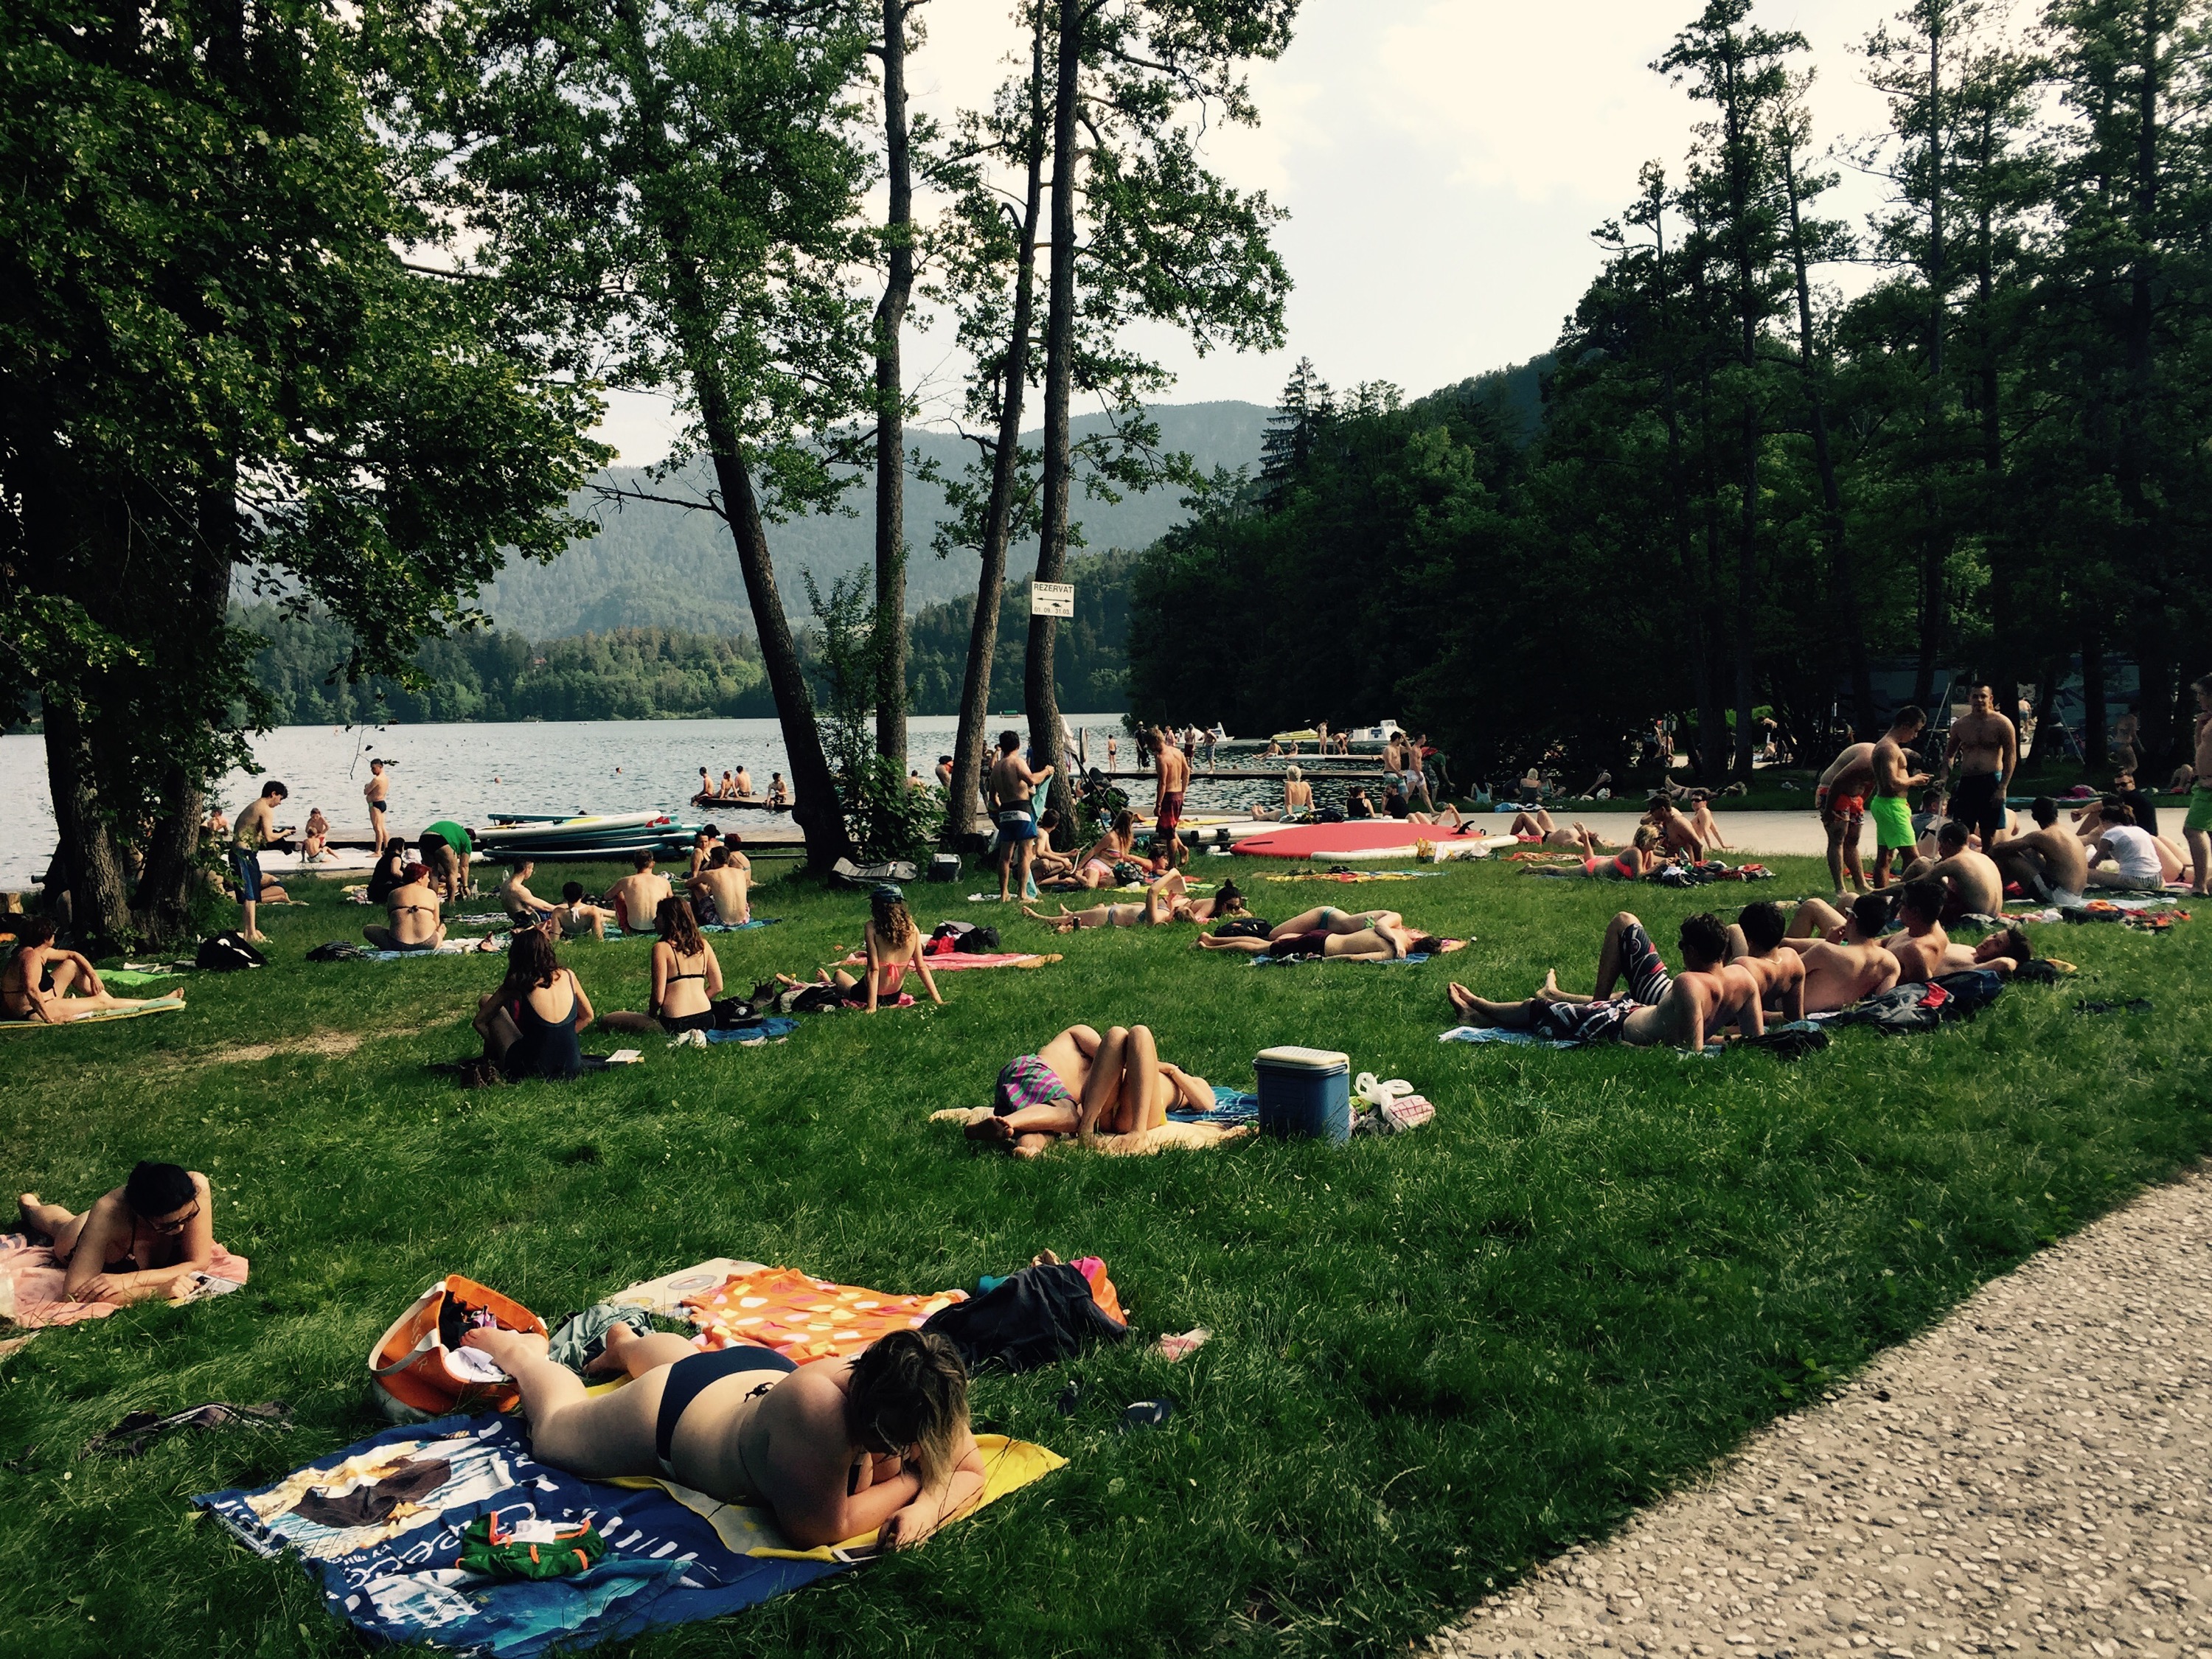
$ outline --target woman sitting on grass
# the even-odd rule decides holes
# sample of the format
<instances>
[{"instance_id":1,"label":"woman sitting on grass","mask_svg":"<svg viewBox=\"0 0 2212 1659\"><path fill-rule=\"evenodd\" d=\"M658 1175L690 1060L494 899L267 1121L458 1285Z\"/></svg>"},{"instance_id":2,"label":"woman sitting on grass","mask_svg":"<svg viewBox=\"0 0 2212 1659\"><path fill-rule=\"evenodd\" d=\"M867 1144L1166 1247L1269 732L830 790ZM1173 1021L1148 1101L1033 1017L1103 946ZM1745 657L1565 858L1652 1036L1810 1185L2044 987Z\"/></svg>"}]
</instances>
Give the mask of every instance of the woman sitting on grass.
<instances>
[{"instance_id":1,"label":"woman sitting on grass","mask_svg":"<svg viewBox=\"0 0 2212 1659\"><path fill-rule=\"evenodd\" d=\"M1073 1135L1088 1141L1096 1132L1129 1135L1164 1126L1169 1109L1182 1103L1200 1111L1212 1111L1216 1102L1209 1084L1158 1058L1153 1033L1142 1024L1101 1033L1086 1024L1066 1028L1035 1053L1018 1056L1003 1069L998 1080L993 1115L967 1127L968 1138L999 1145L1023 1158L1037 1157L1056 1136Z\"/></svg>"},{"instance_id":2,"label":"woman sitting on grass","mask_svg":"<svg viewBox=\"0 0 2212 1659\"><path fill-rule=\"evenodd\" d=\"M26 1232L50 1238L53 1255L67 1268L64 1293L68 1300L125 1305L144 1300L179 1297L190 1289L192 1275L206 1272L216 1261L211 1191L205 1176L172 1164L140 1161L124 1185L104 1194L86 1212L77 1215L28 1191L19 1195L19 1212Z\"/></svg>"},{"instance_id":3,"label":"woman sitting on grass","mask_svg":"<svg viewBox=\"0 0 2212 1659\"><path fill-rule=\"evenodd\" d=\"M441 897L430 884L428 869L420 862L405 865L404 884L389 890L383 899L387 910L387 925L368 924L362 929L365 939L379 950L401 951L433 951L444 941L447 928L441 916Z\"/></svg>"},{"instance_id":4,"label":"woman sitting on grass","mask_svg":"<svg viewBox=\"0 0 2212 1659\"><path fill-rule=\"evenodd\" d=\"M496 991L481 999L473 1024L484 1041L484 1058L499 1066L512 1082L532 1077L568 1081L582 1070L578 1034L594 1021L592 1007L573 972L559 966L551 934L541 927L518 930L511 942L507 975Z\"/></svg>"},{"instance_id":5,"label":"woman sitting on grass","mask_svg":"<svg viewBox=\"0 0 2212 1659\"><path fill-rule=\"evenodd\" d=\"M1309 957L1364 961L1389 961L1457 950L1465 943L1413 932L1401 924L1377 921L1349 932L1334 932L1320 926L1296 933L1283 933L1267 939L1200 936L1197 942L1200 948L1283 959Z\"/></svg>"},{"instance_id":6,"label":"woman sitting on grass","mask_svg":"<svg viewBox=\"0 0 2212 1659\"><path fill-rule=\"evenodd\" d=\"M660 899L654 911L657 938L650 956L650 997L647 1013L621 1012L608 1014L601 1023L609 1030L680 1033L714 1029L715 1018L712 1005L723 991L723 978L718 958L699 930L690 901L672 896Z\"/></svg>"},{"instance_id":7,"label":"woman sitting on grass","mask_svg":"<svg viewBox=\"0 0 2212 1659\"><path fill-rule=\"evenodd\" d=\"M841 968L833 975L825 969L817 976L817 985L842 991L843 1006L872 1013L884 1000L897 1005L907 971L916 971L932 1002L944 1004L922 950L922 939L908 908L901 887L884 883L871 890L871 919L865 927L863 946L868 965L866 996L858 994L859 981ZM804 983L789 975L777 975L785 986L798 987Z\"/></svg>"},{"instance_id":8,"label":"woman sitting on grass","mask_svg":"<svg viewBox=\"0 0 2212 1659\"><path fill-rule=\"evenodd\" d=\"M1133 814L1126 810L1117 813L1101 839L1079 858L1070 860L1066 869L1039 882L1042 886L1057 890L1091 890L1121 885L1124 867L1133 865L1136 834Z\"/></svg>"},{"instance_id":9,"label":"woman sitting on grass","mask_svg":"<svg viewBox=\"0 0 2212 1659\"><path fill-rule=\"evenodd\" d=\"M545 1336L487 1328L468 1331L463 1343L483 1352L519 1384L537 1458L590 1480L635 1477L671 1480L732 1504L769 1506L791 1543L803 1549L831 1545L879 1529L878 1542L893 1548L913 1546L972 1505L984 1489L985 1469L969 1425L967 1370L946 1338L910 1330L885 1334L854 1359L823 1359L800 1367L771 1350L746 1345L701 1353L679 1334L640 1334L617 1323L590 1372L629 1376L628 1385L594 1398L574 1372L547 1358Z\"/></svg>"},{"instance_id":10,"label":"woman sitting on grass","mask_svg":"<svg viewBox=\"0 0 2212 1659\"><path fill-rule=\"evenodd\" d=\"M119 999L110 994L89 960L80 952L55 947L56 923L50 916L18 918L14 923L17 948L0 972L0 1016L52 1024L64 1024L95 1011L137 1009L155 1000L182 1002L181 991L162 999Z\"/></svg>"}]
</instances>

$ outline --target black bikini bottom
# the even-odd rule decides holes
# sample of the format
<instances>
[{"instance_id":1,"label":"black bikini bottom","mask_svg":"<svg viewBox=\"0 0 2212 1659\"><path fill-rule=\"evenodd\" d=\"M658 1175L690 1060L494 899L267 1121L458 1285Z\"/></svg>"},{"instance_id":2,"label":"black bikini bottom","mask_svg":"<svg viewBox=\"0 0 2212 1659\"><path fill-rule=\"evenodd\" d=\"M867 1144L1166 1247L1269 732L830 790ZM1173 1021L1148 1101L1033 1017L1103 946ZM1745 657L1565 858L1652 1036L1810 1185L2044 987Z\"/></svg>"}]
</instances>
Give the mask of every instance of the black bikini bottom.
<instances>
[{"instance_id":1,"label":"black bikini bottom","mask_svg":"<svg viewBox=\"0 0 2212 1659\"><path fill-rule=\"evenodd\" d=\"M796 1364L770 1349L752 1346L739 1346L692 1355L674 1363L669 1369L658 1411L655 1432L656 1455L664 1471L670 1470L673 1437L685 1411L702 1391L726 1376L749 1371L793 1372Z\"/></svg>"}]
</instances>

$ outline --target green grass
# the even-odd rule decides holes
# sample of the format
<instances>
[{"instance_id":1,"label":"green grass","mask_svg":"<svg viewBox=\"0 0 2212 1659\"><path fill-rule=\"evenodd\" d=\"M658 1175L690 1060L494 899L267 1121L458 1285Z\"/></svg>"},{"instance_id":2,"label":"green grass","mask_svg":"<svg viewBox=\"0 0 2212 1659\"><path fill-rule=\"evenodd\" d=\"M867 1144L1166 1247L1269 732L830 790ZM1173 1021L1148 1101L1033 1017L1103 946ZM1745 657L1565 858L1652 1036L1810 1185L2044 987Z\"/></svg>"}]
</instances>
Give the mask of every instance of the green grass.
<instances>
[{"instance_id":1,"label":"green grass","mask_svg":"<svg viewBox=\"0 0 2212 1659\"><path fill-rule=\"evenodd\" d=\"M435 1275L461 1270L553 1315L635 1279L725 1253L898 1291L971 1283L1046 1249L1105 1256L1142 1338L1045 1372L978 1381L977 1421L1051 1445L1071 1466L928 1546L726 1621L639 1641L635 1653L1094 1654L1400 1651L1547 1553L1608 1526L2025 1255L2198 1156L2210 1141L2206 927L2156 939L2109 927L2043 930L2081 980L2010 993L1974 1024L1906 1041L1850 1031L1808 1060L1439 1046L1447 976L1502 994L1531 988L1548 963L1586 984L1616 887L1528 880L1497 864L1395 886L1258 886L1271 917L1316 901L1401 905L1417 923L1476 937L1448 963L1268 969L1189 951L1188 931L1079 935L1047 969L948 976L945 1010L811 1017L786 1046L673 1052L651 1041L644 1066L574 1084L462 1093L422 1066L469 1051L466 1014L498 967L465 959L362 966L303 963L313 943L354 933L366 913L322 890L306 908L264 914L275 960L263 973L194 979L185 1014L0 1041L0 1125L17 1184L82 1204L144 1155L186 1160L216 1183L219 1237L254 1261L245 1291L190 1310L149 1307L43 1336L0 1367L0 1630L41 1656L356 1652L295 1565L253 1559L186 1504L192 1492L264 1480L380 1426L362 1362L370 1340ZM1127 1161L1061 1151L1033 1165L972 1152L931 1109L983 1102L1002 1061L1071 1022L1152 1024L1165 1054L1220 1082L1247 1083L1255 1051L1283 1042L1346 1048L1359 1068L1411 1079L1440 1109L1419 1133L1340 1147L1267 1142ZM785 926L715 940L730 981L813 967L857 939L864 902L790 878L757 896ZM82 1441L132 1408L173 1409L208 1399L293 1401L300 1426L287 1437L179 1439L133 1462L75 1461ZM602 1010L641 1004L645 944L566 950ZM1683 914L1747 893L1637 893L1662 939ZM1114 1433L1121 1405L1166 1390L1182 1408L1162 1431ZM1180 1366L1147 1355L1149 1338L1204 1323L1215 1340ZM1000 917L957 900L975 884L921 892L922 916ZM2152 998L2152 1014L2079 1015L2080 996ZM1816 890L1815 865L1790 860L1763 896ZM363 1036L349 1054L265 1049L334 1032ZM1091 1385L1073 1419L1054 1411L1070 1368ZM1015 919L1009 943L1045 943Z\"/></svg>"}]
</instances>

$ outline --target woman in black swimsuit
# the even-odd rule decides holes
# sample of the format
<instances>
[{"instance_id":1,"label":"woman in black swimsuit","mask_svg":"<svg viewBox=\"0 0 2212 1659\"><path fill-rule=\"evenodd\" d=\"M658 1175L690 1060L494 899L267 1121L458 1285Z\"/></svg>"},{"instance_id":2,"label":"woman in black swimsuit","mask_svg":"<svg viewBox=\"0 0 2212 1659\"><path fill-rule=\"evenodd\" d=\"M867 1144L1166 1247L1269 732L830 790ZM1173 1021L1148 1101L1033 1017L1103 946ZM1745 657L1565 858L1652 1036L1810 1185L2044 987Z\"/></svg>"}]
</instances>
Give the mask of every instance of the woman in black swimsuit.
<instances>
[{"instance_id":1,"label":"woman in black swimsuit","mask_svg":"<svg viewBox=\"0 0 2212 1659\"><path fill-rule=\"evenodd\" d=\"M651 995L648 1013L614 1012L603 1020L605 1029L646 1032L659 1030L678 1033L713 1029L716 1021L712 1004L722 994L723 979L718 959L700 932L690 900L673 896L660 900L654 915L658 938L651 955Z\"/></svg>"},{"instance_id":2,"label":"woman in black swimsuit","mask_svg":"<svg viewBox=\"0 0 2212 1659\"><path fill-rule=\"evenodd\" d=\"M551 936L540 928L519 931L511 942L507 973L498 989L481 1000L474 1026L484 1040L484 1057L500 1066L512 1081L532 1076L565 1081L582 1070L578 1034L594 1021L593 1011L574 974L559 965Z\"/></svg>"}]
</instances>

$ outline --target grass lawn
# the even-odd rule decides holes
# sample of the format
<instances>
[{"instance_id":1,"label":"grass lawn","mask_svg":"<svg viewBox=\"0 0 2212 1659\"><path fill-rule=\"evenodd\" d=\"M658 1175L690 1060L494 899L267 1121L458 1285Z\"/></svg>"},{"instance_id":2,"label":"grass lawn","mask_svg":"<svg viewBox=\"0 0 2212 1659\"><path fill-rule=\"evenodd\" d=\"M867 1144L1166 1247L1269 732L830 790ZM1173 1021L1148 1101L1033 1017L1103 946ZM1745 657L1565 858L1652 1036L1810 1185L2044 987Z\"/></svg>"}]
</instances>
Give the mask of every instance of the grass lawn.
<instances>
[{"instance_id":1,"label":"grass lawn","mask_svg":"<svg viewBox=\"0 0 2212 1659\"><path fill-rule=\"evenodd\" d=\"M1419 966L1253 967L1189 949L1189 930L1048 936L1014 917L1007 943L1067 952L1051 968L947 975L945 1009L811 1016L784 1046L671 1052L580 1084L463 1092L422 1066L472 1051L465 1016L500 973L496 959L319 965L301 956L370 915L319 883L308 906L264 913L273 964L258 974L193 977L184 1014L0 1039L0 1130L15 1185L81 1206L148 1155L207 1170L218 1190L217 1236L254 1264L243 1292L184 1311L157 1305L42 1335L0 1368L0 1624L14 1652L203 1656L356 1652L295 1565L255 1559L186 1504L192 1492L261 1482L381 1426L363 1364L369 1342L436 1275L461 1270L551 1315L707 1255L746 1256L890 1291L930 1291L1008 1271L1041 1249L1105 1256L1140 1339L1059 1369L977 1382L976 1419L1060 1451L1071 1465L928 1545L720 1623L658 1634L629 1650L658 1656L788 1651L929 1656L1401 1651L1550 1550L1599 1532L1995 1274L2201 1153L2212 1140L2207 924L2156 939L2109 925L2040 930L2079 980L2011 991L1973 1024L1909 1040L1852 1031L1807 1060L1440 1045L1448 977L1496 995L1532 989L1547 963L1586 986L1618 886L1527 879L1499 863L1395 885L1256 884L1271 919L1317 902L1401 907L1416 924L1475 937L1467 952ZM1168 1059L1248 1087L1254 1052L1285 1042L1347 1049L1358 1068L1411 1079L1439 1108L1421 1132L1342 1147L1269 1142L1120 1161L1062 1149L1033 1164L974 1152L930 1110L984 1103L1001 1063L1073 1022L1151 1024ZM782 926L714 940L732 986L829 961L857 940L866 902L791 878L756 896ZM292 1401L300 1424L289 1436L177 1437L136 1462L76 1462L76 1447L131 1409L173 1410L206 1400ZM1765 886L1634 895L1662 942L1687 911L1819 890L1818 866L1796 859ZM564 948L600 1010L642 1006L645 943ZM1115 1433L1123 1404L1166 1391L1182 1408L1159 1431ZM1000 915L958 902L975 884L915 890L922 921ZM1152 1336L1206 1324L1214 1341L1181 1365L1147 1353ZM2142 995L2153 1012L2085 1016L2075 1001ZM1072 1419L1054 1410L1071 1368L1090 1388Z\"/></svg>"}]
</instances>

